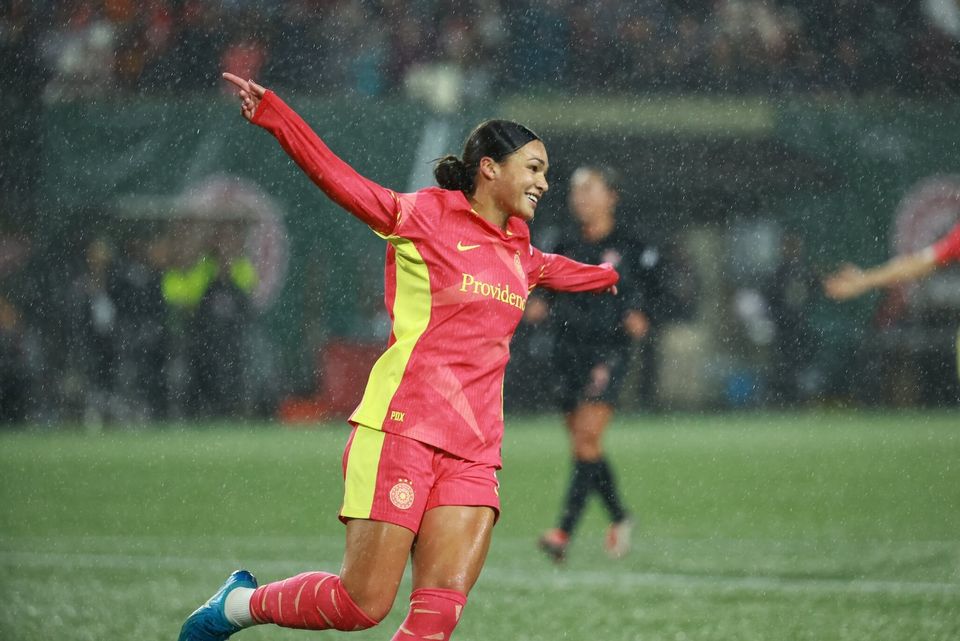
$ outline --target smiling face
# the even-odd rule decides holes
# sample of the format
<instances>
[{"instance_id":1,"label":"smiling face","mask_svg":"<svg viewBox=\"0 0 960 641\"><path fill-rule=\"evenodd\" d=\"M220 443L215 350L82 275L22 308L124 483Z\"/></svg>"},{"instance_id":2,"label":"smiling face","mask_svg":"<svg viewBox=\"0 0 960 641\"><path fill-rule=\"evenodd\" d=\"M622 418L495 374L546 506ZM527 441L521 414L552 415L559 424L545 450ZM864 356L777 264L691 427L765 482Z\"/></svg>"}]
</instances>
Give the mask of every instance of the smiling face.
<instances>
[{"instance_id":1,"label":"smiling face","mask_svg":"<svg viewBox=\"0 0 960 641\"><path fill-rule=\"evenodd\" d=\"M534 140L521 147L498 163L494 163L496 169L493 192L494 202L497 208L508 216L516 216L526 221L533 219L539 201L549 188L546 176L549 166L548 158L545 146L540 140Z\"/></svg>"}]
</instances>

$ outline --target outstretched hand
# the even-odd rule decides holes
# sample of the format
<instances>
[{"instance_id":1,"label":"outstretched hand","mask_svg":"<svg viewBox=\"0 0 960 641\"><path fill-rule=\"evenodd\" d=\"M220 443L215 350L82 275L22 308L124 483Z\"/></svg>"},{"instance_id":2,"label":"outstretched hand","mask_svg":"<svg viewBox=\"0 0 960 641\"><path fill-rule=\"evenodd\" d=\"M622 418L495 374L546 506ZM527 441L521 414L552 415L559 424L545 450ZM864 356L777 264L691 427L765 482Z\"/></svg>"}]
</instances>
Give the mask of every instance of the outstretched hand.
<instances>
[{"instance_id":1,"label":"outstretched hand","mask_svg":"<svg viewBox=\"0 0 960 641\"><path fill-rule=\"evenodd\" d=\"M846 264L839 271L828 277L824 281L824 289L829 298L836 300L845 300L856 297L864 293L868 288L863 271L855 265L850 264Z\"/></svg>"},{"instance_id":2,"label":"outstretched hand","mask_svg":"<svg viewBox=\"0 0 960 641\"><path fill-rule=\"evenodd\" d=\"M261 100L265 93L266 89L252 80L245 80L229 72L222 73L223 78L234 85L239 89L238 94L241 100L241 113L248 121L252 121L257 108Z\"/></svg>"}]
</instances>

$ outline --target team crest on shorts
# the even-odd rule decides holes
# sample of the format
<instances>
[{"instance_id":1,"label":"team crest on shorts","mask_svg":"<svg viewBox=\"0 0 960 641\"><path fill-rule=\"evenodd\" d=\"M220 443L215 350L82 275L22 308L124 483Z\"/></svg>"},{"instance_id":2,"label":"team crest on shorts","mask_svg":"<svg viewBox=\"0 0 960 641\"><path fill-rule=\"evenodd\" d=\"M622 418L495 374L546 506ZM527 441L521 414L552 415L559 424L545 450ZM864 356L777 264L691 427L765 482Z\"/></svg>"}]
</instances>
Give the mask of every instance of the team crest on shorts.
<instances>
[{"instance_id":1,"label":"team crest on shorts","mask_svg":"<svg viewBox=\"0 0 960 641\"><path fill-rule=\"evenodd\" d=\"M391 503L399 509L404 510L408 509L414 504L414 490L408 479L399 479L397 483L392 487L389 494Z\"/></svg>"}]
</instances>

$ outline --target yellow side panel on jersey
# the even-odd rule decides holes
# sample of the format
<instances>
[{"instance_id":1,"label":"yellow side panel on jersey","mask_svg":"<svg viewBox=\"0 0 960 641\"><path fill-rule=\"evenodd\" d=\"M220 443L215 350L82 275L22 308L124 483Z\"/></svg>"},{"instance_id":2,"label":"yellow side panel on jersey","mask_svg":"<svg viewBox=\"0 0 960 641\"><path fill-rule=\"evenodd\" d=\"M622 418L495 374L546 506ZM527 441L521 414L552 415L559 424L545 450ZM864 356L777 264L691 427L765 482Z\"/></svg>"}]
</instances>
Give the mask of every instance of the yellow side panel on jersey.
<instances>
[{"instance_id":1,"label":"yellow side panel on jersey","mask_svg":"<svg viewBox=\"0 0 960 641\"><path fill-rule=\"evenodd\" d=\"M393 307L393 330L396 341L377 361L371 370L362 400L350 419L356 423L377 429L381 428L387 416L391 402L398 389L415 345L429 324L432 301L428 268L412 241L391 235L388 239L395 248L395 270L396 286Z\"/></svg>"},{"instance_id":2,"label":"yellow side panel on jersey","mask_svg":"<svg viewBox=\"0 0 960 641\"><path fill-rule=\"evenodd\" d=\"M374 498L380 459L385 433L379 430L358 426L355 431L348 455L345 477L344 503L340 514L344 517L365 519L369 518Z\"/></svg>"}]
</instances>

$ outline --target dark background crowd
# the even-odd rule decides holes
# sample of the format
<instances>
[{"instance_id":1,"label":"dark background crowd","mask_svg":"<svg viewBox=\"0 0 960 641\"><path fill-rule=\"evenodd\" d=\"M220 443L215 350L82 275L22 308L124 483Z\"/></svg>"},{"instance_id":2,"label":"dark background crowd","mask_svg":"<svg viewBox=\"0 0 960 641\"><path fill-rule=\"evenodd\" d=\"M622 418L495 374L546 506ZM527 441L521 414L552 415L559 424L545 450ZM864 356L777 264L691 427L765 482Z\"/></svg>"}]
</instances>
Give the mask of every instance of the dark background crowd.
<instances>
[{"instance_id":1,"label":"dark background crowd","mask_svg":"<svg viewBox=\"0 0 960 641\"><path fill-rule=\"evenodd\" d=\"M288 2L183 0L4 0L1 35L6 73L16 67L19 82L42 84L45 97L52 100L119 92L164 94L215 89L215 69L230 68L245 76L269 78L273 85L324 95L342 91L377 97L401 91L411 72L424 65L452 64L469 71L469 81L476 91L551 90L555 91L840 92L855 94L956 95L960 28L955 5L946 0L629 0L517 0L471 0L292 0Z\"/></svg>"},{"instance_id":2,"label":"dark background crowd","mask_svg":"<svg viewBox=\"0 0 960 641\"><path fill-rule=\"evenodd\" d=\"M299 96L404 99L435 90L431 83L453 73L462 98L484 100L510 96L797 96L803 99L894 99L946 105L960 96L960 6L951 0L700 0L517 0L292 0L280 3L263 0L1 0L0 5L0 61L5 87L0 100L6 115L0 134L0 422L80 420L93 427L109 422L285 415L296 420L345 410L356 381L334 400L312 398L313 374L289 380L259 317L254 291L263 275L249 258L248 220L207 220L201 224L131 223L105 230L101 213L57 213L84 220L55 241L38 237L31 223L36 214L44 113L50 106L105 102L116 105L221 96L218 71L226 69ZM821 296L812 251L796 228L769 232L763 220L730 231L725 239L741 262L727 267L734 276L754 257L759 267L733 285L717 331L744 366L712 361L706 366L724 370L724 406L785 406L831 399L830 375L817 365L817 350L824 351L810 307ZM362 374L386 337L379 297L371 294L359 302L368 318L350 322L366 346L337 344L329 328L305 328L308 367L326 370L326 389ZM710 266L698 278L688 248L710 255L712 240L693 235L689 243L660 237L675 266L676 319L690 320L695 300L712 301L717 289ZM507 392L509 403L529 410L553 407L530 382L546 366L550 335L523 326L516 342L518 384ZM658 406L655 348L648 344L630 386L634 409ZM699 351L698 334L678 331L661 339L679 355ZM939 346L924 365L927 380L955 380ZM901 402L956 403L955 389L908 395ZM952 341L955 314L943 324L941 345ZM319 256L303 279L324 281ZM683 357L670 375L683 377ZM557 231L549 223L534 238ZM304 303L307 317L317 301ZM680 380L676 389L694 389Z\"/></svg>"}]
</instances>

